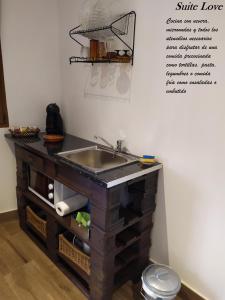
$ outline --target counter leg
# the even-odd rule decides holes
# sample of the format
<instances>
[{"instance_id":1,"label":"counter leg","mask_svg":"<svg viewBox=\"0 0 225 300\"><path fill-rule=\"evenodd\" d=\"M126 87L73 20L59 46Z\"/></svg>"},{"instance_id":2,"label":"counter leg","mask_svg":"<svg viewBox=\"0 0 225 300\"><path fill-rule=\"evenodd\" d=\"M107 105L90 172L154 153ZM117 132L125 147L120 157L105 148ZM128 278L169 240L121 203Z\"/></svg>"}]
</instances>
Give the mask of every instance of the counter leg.
<instances>
[{"instance_id":1,"label":"counter leg","mask_svg":"<svg viewBox=\"0 0 225 300\"><path fill-rule=\"evenodd\" d=\"M48 218L47 227L47 245L49 253L54 262L58 260L57 252L58 246L58 242L59 226L55 218L50 215L48 215L47 220Z\"/></svg>"},{"instance_id":2,"label":"counter leg","mask_svg":"<svg viewBox=\"0 0 225 300\"><path fill-rule=\"evenodd\" d=\"M90 293L90 299L93 300L112 300L114 281L114 256L109 253L104 255L105 256L101 256L97 251L93 250L91 254L91 270Z\"/></svg>"}]
</instances>

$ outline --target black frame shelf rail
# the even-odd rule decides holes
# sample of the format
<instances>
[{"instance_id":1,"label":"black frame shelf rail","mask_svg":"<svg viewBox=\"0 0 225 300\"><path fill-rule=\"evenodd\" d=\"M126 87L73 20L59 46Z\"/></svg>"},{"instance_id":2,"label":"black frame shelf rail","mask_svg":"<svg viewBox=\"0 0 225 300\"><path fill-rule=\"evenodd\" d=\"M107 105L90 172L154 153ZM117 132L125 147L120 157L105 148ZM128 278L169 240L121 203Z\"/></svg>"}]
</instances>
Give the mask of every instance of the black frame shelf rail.
<instances>
[{"instance_id":1,"label":"black frame shelf rail","mask_svg":"<svg viewBox=\"0 0 225 300\"><path fill-rule=\"evenodd\" d=\"M136 11L130 11L130 12L121 16L107 26L100 27L91 29L82 30L80 25L70 30L69 33L69 37L82 47L85 47L82 43L78 38L78 36L82 36L86 38L93 39L98 39L92 37L100 35L107 37L115 37L121 41L131 52L131 65L133 65L134 59L135 38L136 22ZM70 64L75 63L91 63L92 65L95 63L127 63L127 61L117 61L113 59L106 58L98 59L91 59L90 57L86 57L72 56L69 60ZM133 17L133 32L132 39L131 43L126 42L122 37L128 35L130 24L130 18ZM117 24L121 21L125 21L125 26L124 30L118 29Z\"/></svg>"}]
</instances>

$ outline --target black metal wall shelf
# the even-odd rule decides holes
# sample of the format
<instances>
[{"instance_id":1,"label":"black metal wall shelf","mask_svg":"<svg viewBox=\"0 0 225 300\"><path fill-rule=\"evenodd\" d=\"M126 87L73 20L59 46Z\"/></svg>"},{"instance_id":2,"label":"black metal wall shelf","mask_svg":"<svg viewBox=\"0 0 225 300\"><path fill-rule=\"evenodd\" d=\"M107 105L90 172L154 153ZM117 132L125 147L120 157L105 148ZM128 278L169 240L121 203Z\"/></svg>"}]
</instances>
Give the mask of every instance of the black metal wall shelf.
<instances>
[{"instance_id":1,"label":"black metal wall shelf","mask_svg":"<svg viewBox=\"0 0 225 300\"><path fill-rule=\"evenodd\" d=\"M84 47L83 43L79 40L79 36L82 36L91 40L91 39L100 40L104 40L108 38L114 38L119 39L126 48L131 52L130 59L119 60L113 59L96 59L94 60L88 57L83 57L73 56L69 58L70 64L75 63L92 63L90 64L99 63L131 63L133 66L134 56L135 37L136 23L136 15L135 11L132 11L119 17L114 21L108 25L102 27L94 28L90 28L83 30L81 25L78 26L69 31L69 36L77 43L81 46ZM126 41L124 37L127 36L130 30L132 30L131 38L130 42ZM121 29L121 24L123 25Z\"/></svg>"},{"instance_id":2,"label":"black metal wall shelf","mask_svg":"<svg viewBox=\"0 0 225 300\"><path fill-rule=\"evenodd\" d=\"M93 60L95 59L80 57L73 56L71 57L70 58L70 64L75 63L91 63L92 65L98 63L130 63L132 61L132 57L130 55L129 59L130 58L129 62L128 60L121 60L117 59L119 60L113 59L97 59Z\"/></svg>"}]
</instances>

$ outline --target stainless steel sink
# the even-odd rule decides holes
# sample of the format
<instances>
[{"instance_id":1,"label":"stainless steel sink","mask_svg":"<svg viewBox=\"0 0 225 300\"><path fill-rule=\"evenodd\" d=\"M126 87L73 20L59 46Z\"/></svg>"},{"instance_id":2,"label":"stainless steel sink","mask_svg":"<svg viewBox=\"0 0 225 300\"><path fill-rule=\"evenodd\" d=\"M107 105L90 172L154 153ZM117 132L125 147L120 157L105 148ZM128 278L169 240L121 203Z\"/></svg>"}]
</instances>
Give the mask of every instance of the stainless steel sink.
<instances>
[{"instance_id":1,"label":"stainless steel sink","mask_svg":"<svg viewBox=\"0 0 225 300\"><path fill-rule=\"evenodd\" d=\"M126 165L133 162L137 161L137 158L133 156L121 153L118 153L112 150L112 151L98 146L89 147L85 148L66 152L58 153L58 155L69 161L74 163L95 173L99 173L108 170L118 167Z\"/></svg>"}]
</instances>

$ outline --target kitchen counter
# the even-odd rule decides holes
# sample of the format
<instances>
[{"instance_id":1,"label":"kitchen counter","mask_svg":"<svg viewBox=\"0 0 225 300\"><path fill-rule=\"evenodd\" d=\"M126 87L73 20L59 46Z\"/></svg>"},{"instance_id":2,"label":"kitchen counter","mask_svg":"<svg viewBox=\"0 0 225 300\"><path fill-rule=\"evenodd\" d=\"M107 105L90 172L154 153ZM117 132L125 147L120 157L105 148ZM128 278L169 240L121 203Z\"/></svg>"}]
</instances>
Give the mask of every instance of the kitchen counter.
<instances>
[{"instance_id":1,"label":"kitchen counter","mask_svg":"<svg viewBox=\"0 0 225 300\"><path fill-rule=\"evenodd\" d=\"M19 220L21 228L67 277L91 300L111 300L114 291L128 281L132 281L135 288L140 280L142 272L149 265L149 251L151 244L151 232L153 225L153 216L156 206L156 196L158 185L158 174L162 165L158 163L147 167L142 167L140 163L136 162L97 174L91 173L75 164L68 162L61 157L57 153L79 149L96 145L95 143L69 135L65 135L65 141L58 143L45 143L42 134L37 139L15 139L6 134L7 139L15 144L17 184L16 188ZM73 213L63 217L58 216L53 206L50 206L50 192L49 181L54 186L55 182L60 183L62 188L66 187L88 198L91 221L90 233L80 227L74 221ZM73 243L74 236L78 237L81 243L86 243L90 248L90 256L86 255L82 246L77 250ZM30 188L32 171L34 177L37 175L35 189ZM39 187L43 194L39 194Z\"/></svg>"},{"instance_id":2,"label":"kitchen counter","mask_svg":"<svg viewBox=\"0 0 225 300\"><path fill-rule=\"evenodd\" d=\"M109 188L155 171L162 168L162 164L158 163L153 164L150 166L143 166L138 162L134 162L130 164L123 166L97 174L92 173L85 169L58 156L57 153L79 149L96 145L98 144L72 135L66 134L63 142L55 143L46 143L43 139L43 134L39 134L39 138L27 138L21 139L12 138L10 134L6 134L5 137L11 140L16 144L39 155L43 156L53 161L57 164L65 164L78 171L82 175L91 179L100 185Z\"/></svg>"}]
</instances>

